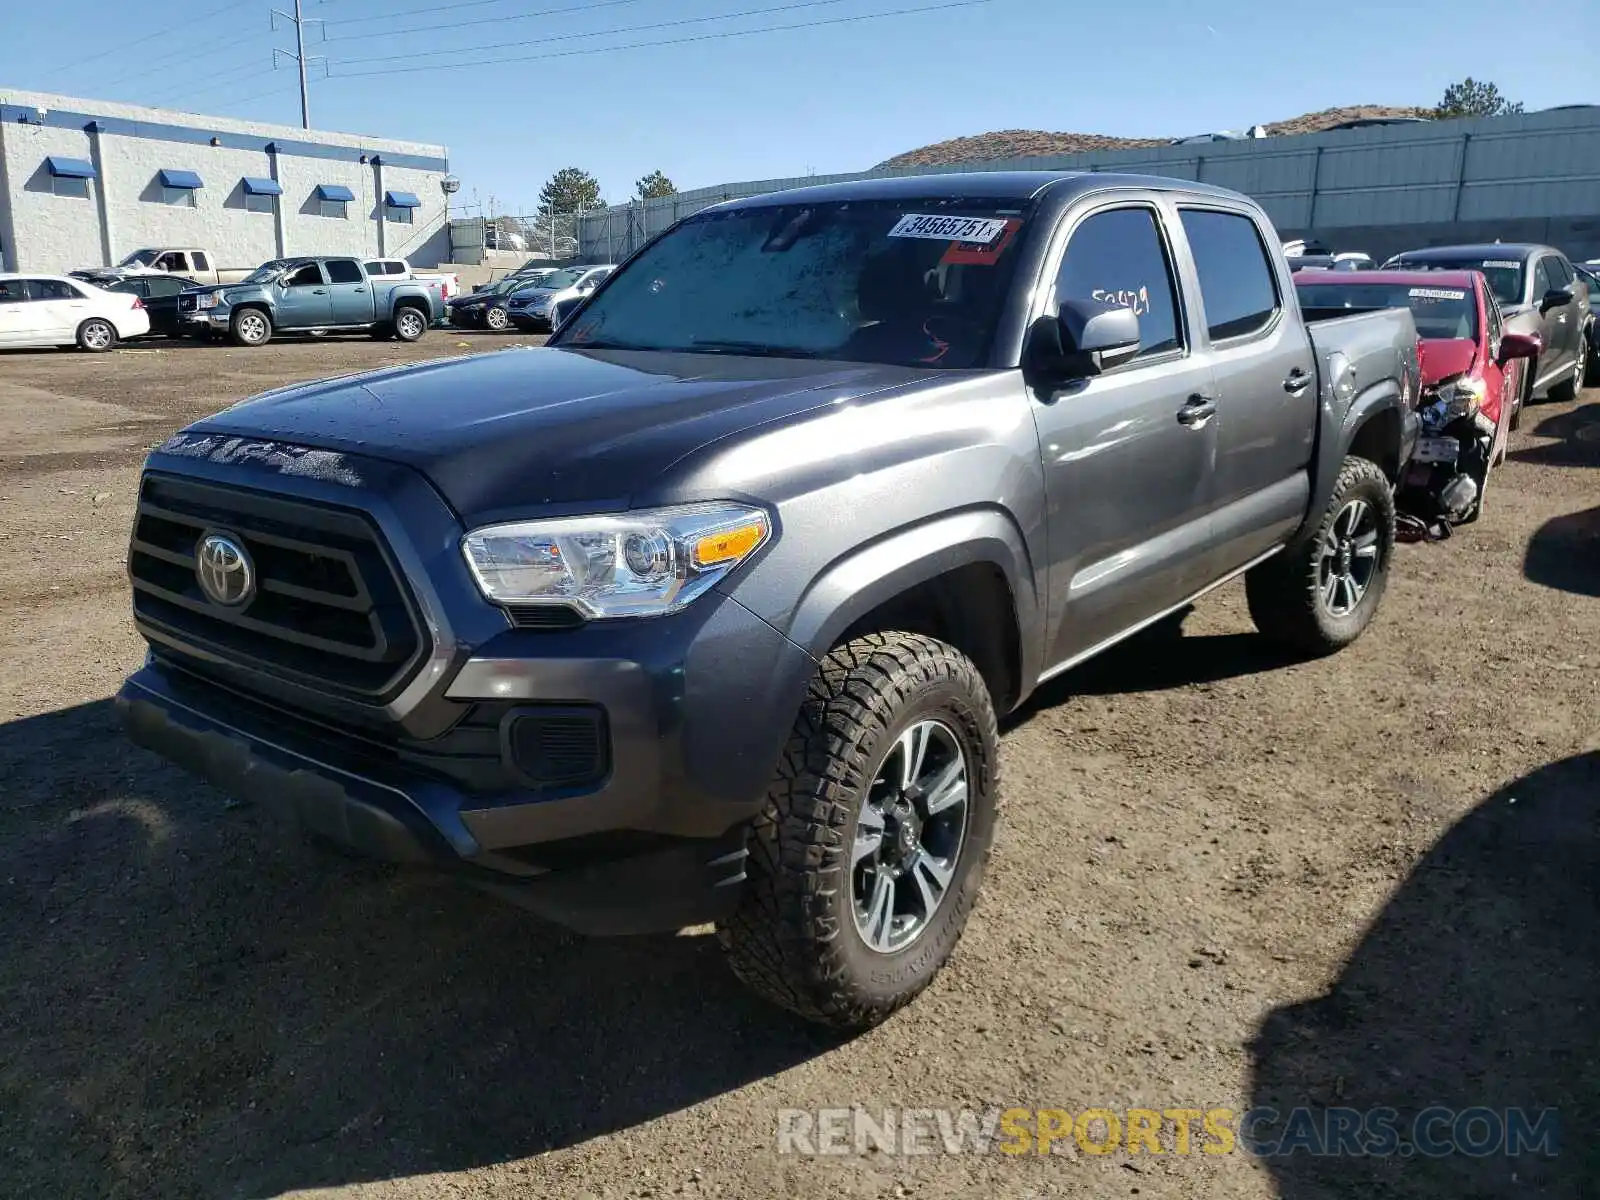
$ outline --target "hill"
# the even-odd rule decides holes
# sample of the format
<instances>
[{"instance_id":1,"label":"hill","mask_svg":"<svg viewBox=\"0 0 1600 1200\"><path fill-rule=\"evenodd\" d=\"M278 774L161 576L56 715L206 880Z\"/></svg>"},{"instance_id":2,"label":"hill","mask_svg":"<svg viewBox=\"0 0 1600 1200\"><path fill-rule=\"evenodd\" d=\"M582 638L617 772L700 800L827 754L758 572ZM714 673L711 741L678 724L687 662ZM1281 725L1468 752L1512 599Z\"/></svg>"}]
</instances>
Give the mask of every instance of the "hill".
<instances>
[{"instance_id":1,"label":"hill","mask_svg":"<svg viewBox=\"0 0 1600 1200\"><path fill-rule=\"evenodd\" d=\"M1048 156L1097 151L1151 147L1168 144L1172 138L1130 138L1105 135L1013 129L955 138L901 154L883 162L878 167L931 166L1035 156ZM1317 132L1340 123L1360 118L1428 115L1429 109L1374 105L1360 105L1328 109L1265 125L1270 136L1279 136Z\"/></svg>"}]
</instances>

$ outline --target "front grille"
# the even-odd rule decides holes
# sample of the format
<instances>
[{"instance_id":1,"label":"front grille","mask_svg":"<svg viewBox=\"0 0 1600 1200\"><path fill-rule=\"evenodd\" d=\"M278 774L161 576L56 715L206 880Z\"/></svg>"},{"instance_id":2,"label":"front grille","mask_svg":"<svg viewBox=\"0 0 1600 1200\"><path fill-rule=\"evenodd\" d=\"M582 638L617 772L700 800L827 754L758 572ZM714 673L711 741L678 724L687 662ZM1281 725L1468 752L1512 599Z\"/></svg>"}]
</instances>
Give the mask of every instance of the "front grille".
<instances>
[{"instance_id":1,"label":"front grille","mask_svg":"<svg viewBox=\"0 0 1600 1200\"><path fill-rule=\"evenodd\" d=\"M164 475L147 475L142 484L129 560L136 619L166 640L214 655L220 660L360 700L382 702L400 690L429 648L411 601L375 526L358 512ZM208 533L223 533L240 543L253 561L257 583L253 597L237 608L214 603L201 588L196 572L197 546Z\"/></svg>"},{"instance_id":2,"label":"front grille","mask_svg":"<svg viewBox=\"0 0 1600 1200\"><path fill-rule=\"evenodd\" d=\"M197 307L197 297L193 296L180 294L178 298L178 309L180 312L185 311L195 311Z\"/></svg>"}]
</instances>

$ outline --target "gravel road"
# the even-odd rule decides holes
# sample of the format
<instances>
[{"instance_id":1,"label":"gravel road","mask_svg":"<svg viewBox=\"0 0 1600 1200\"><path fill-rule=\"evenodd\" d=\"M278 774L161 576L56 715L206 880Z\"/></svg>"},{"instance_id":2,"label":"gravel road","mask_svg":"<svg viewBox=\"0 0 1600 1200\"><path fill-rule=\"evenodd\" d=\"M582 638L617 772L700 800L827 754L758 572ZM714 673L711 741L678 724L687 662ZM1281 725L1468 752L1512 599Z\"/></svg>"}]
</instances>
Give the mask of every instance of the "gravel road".
<instances>
[{"instance_id":1,"label":"gravel road","mask_svg":"<svg viewBox=\"0 0 1600 1200\"><path fill-rule=\"evenodd\" d=\"M335 858L130 747L116 734L107 698L143 653L129 621L122 564L143 450L191 418L289 381L538 339L435 332L413 347L359 340L278 341L258 351L153 341L106 355L0 352L0 1140L0 1195L8 1198L774 1196L1325 1198L1590 1196L1600 1159L1584 1134L1596 1125L1600 745L1600 391L1531 410L1480 522L1443 543L1403 545L1377 624L1346 654L1309 664L1280 660L1252 634L1239 587L1221 589L1188 616L1179 638L1146 635L1058 681L1006 725L1002 822L985 893L954 962L919 1002L876 1031L841 1044L761 1006L731 981L704 929L665 938L583 941L437 878ZM1558 1156L1336 1157L1087 1151L1070 1137L1052 1154L778 1153L779 1110L833 1107L1125 1109L1391 1106L1407 1114L1426 1104L1560 1110Z\"/></svg>"}]
</instances>

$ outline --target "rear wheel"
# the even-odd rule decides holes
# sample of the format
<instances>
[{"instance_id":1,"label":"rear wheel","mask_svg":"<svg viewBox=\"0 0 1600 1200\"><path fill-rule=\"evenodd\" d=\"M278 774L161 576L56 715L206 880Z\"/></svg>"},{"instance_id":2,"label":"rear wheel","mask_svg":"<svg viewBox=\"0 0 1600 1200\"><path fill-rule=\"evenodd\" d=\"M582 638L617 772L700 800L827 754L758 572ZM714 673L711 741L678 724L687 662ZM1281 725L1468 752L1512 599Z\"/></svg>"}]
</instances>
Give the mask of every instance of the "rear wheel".
<instances>
[{"instance_id":1,"label":"rear wheel","mask_svg":"<svg viewBox=\"0 0 1600 1200\"><path fill-rule=\"evenodd\" d=\"M99 318L91 318L80 325L76 334L76 344L82 350L95 353L110 351L117 343L117 334L115 328L109 321Z\"/></svg>"},{"instance_id":2,"label":"rear wheel","mask_svg":"<svg viewBox=\"0 0 1600 1200\"><path fill-rule=\"evenodd\" d=\"M264 311L257 309L246 309L233 315L230 326L231 337L236 344L249 347L254 347L266 344L272 336L273 328L271 320Z\"/></svg>"},{"instance_id":3,"label":"rear wheel","mask_svg":"<svg viewBox=\"0 0 1600 1200\"><path fill-rule=\"evenodd\" d=\"M1388 480L1376 463L1354 456L1345 460L1322 519L1313 535L1246 573L1247 606L1260 632L1313 657L1336 652L1359 637L1375 614L1386 584L1396 533L1395 505Z\"/></svg>"},{"instance_id":4,"label":"rear wheel","mask_svg":"<svg viewBox=\"0 0 1600 1200\"><path fill-rule=\"evenodd\" d=\"M1580 332L1576 358L1570 373L1550 388L1549 397L1553 402L1566 403L1574 399L1582 386L1588 366L1588 349L1586 331Z\"/></svg>"},{"instance_id":5,"label":"rear wheel","mask_svg":"<svg viewBox=\"0 0 1600 1200\"><path fill-rule=\"evenodd\" d=\"M751 828L747 884L738 910L717 932L734 972L761 996L810 1020L842 1029L863 1029L883 1020L926 987L953 951L978 892L996 815L998 756L996 720L989 692L973 664L954 647L920 635L894 632L864 636L834 649L817 669L768 794L766 809Z\"/></svg>"},{"instance_id":6,"label":"rear wheel","mask_svg":"<svg viewBox=\"0 0 1600 1200\"><path fill-rule=\"evenodd\" d=\"M423 336L427 328L427 322L423 312L413 307L404 307L396 311L393 323L394 337L403 342L415 342Z\"/></svg>"}]
</instances>

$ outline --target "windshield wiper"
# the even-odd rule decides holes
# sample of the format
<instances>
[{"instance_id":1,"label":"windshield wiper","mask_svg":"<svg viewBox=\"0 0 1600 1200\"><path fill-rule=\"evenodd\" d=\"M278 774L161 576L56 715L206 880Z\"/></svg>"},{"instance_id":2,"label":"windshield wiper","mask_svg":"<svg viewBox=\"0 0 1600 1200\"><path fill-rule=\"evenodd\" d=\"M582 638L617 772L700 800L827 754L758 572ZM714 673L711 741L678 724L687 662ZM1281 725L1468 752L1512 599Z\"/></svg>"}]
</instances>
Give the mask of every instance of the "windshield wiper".
<instances>
[{"instance_id":1,"label":"windshield wiper","mask_svg":"<svg viewBox=\"0 0 1600 1200\"><path fill-rule=\"evenodd\" d=\"M819 352L801 347L775 345L761 342L732 340L692 340L688 348L689 352L697 352L764 357L782 357L814 359L823 357Z\"/></svg>"}]
</instances>

